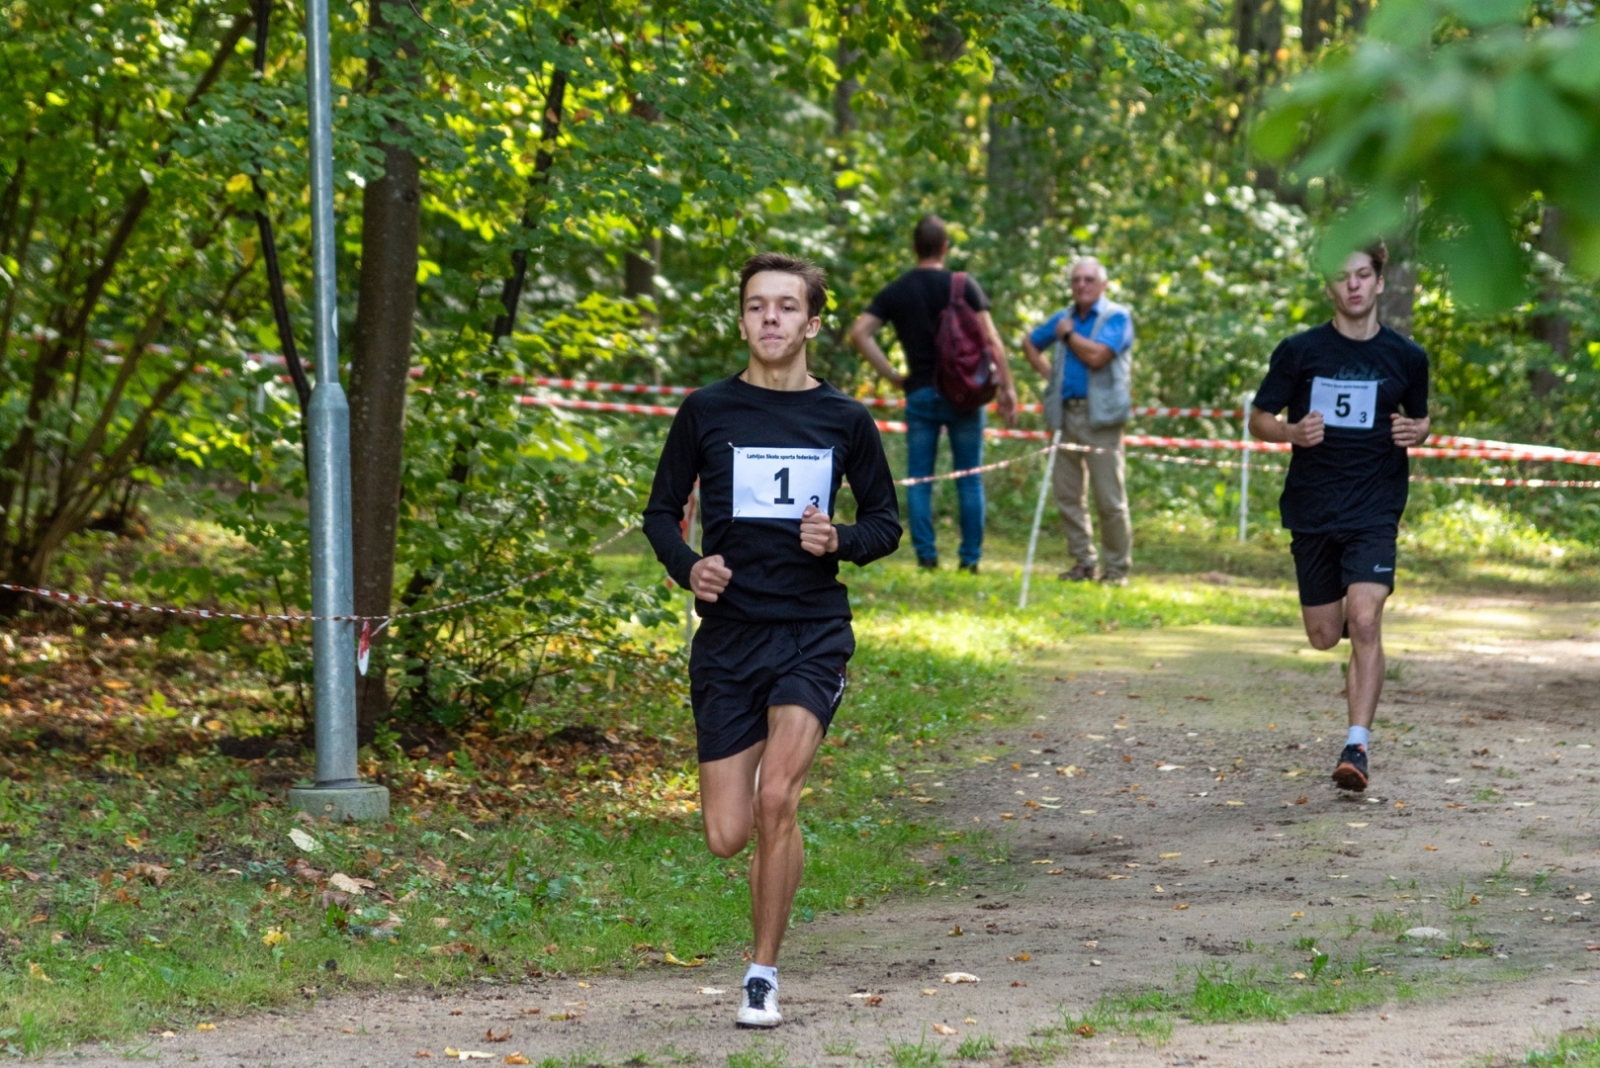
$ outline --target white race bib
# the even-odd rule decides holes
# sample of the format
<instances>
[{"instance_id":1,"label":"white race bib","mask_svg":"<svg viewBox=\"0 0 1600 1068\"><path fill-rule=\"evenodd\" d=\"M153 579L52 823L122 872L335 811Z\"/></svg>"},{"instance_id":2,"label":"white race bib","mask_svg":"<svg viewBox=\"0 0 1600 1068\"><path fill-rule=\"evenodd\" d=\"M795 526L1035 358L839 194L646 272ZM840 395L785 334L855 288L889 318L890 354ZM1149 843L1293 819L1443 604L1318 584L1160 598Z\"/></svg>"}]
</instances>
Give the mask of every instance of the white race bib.
<instances>
[{"instance_id":1,"label":"white race bib","mask_svg":"<svg viewBox=\"0 0 1600 1068\"><path fill-rule=\"evenodd\" d=\"M814 505L823 512L831 512L831 485L833 470L833 452L831 448L734 447L733 482L733 517L738 518L800 519L807 505Z\"/></svg>"},{"instance_id":2,"label":"white race bib","mask_svg":"<svg viewBox=\"0 0 1600 1068\"><path fill-rule=\"evenodd\" d=\"M1372 429L1375 425L1378 391L1378 381L1349 381L1319 377L1313 378L1310 409L1321 413L1325 426L1361 429Z\"/></svg>"}]
</instances>

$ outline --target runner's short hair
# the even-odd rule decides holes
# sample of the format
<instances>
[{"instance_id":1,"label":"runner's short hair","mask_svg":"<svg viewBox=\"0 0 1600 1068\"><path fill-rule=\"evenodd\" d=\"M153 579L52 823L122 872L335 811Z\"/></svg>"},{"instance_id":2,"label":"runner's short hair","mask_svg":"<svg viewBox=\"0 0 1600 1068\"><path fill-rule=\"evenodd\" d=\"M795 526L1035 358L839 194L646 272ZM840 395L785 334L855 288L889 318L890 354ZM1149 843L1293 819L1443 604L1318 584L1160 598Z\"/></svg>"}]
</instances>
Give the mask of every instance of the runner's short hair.
<instances>
[{"instance_id":1,"label":"runner's short hair","mask_svg":"<svg viewBox=\"0 0 1600 1068\"><path fill-rule=\"evenodd\" d=\"M1361 250L1369 256L1376 276L1382 277L1389 255L1386 243L1380 239Z\"/></svg>"},{"instance_id":2,"label":"runner's short hair","mask_svg":"<svg viewBox=\"0 0 1600 1068\"><path fill-rule=\"evenodd\" d=\"M767 252L754 255L746 261L740 273L739 305L742 316L746 289L749 281L754 275L764 272L776 272L792 274L801 278L805 284L809 315L817 318L826 307L827 293L827 280L824 270L806 259L776 252Z\"/></svg>"},{"instance_id":3,"label":"runner's short hair","mask_svg":"<svg viewBox=\"0 0 1600 1068\"><path fill-rule=\"evenodd\" d=\"M949 241L948 230L945 220L934 214L927 214L917 223L913 235L913 248L918 259L931 258L940 254Z\"/></svg>"}]
</instances>

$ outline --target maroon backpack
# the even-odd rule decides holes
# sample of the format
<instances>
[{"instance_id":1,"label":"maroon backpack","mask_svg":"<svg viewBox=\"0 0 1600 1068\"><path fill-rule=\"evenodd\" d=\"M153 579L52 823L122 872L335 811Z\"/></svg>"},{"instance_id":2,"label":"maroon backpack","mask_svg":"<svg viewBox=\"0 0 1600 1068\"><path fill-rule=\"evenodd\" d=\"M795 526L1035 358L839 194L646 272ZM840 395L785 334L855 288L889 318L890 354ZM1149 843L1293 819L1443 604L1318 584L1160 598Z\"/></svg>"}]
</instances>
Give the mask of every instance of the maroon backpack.
<instances>
[{"instance_id":1,"label":"maroon backpack","mask_svg":"<svg viewBox=\"0 0 1600 1068\"><path fill-rule=\"evenodd\" d=\"M977 312L965 300L964 291L967 278L965 272L953 272L951 279L951 292L949 304L940 315L936 337L935 385L937 392L960 412L976 411L993 399L997 392L997 375L986 332Z\"/></svg>"}]
</instances>

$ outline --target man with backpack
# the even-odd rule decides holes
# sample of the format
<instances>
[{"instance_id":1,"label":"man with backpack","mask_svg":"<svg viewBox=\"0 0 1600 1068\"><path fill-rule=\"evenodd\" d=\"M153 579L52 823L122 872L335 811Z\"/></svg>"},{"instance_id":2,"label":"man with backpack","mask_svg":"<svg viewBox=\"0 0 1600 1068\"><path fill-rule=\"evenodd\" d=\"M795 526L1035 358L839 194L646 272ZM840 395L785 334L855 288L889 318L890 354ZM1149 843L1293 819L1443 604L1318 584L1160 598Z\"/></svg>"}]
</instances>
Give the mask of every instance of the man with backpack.
<instances>
[{"instance_id":1,"label":"man with backpack","mask_svg":"<svg viewBox=\"0 0 1600 1068\"><path fill-rule=\"evenodd\" d=\"M925 478L934 472L941 429L949 432L954 471L969 470L982 465L986 403L994 398L1008 425L1015 425L1017 396L1003 346L989 312L990 302L974 278L943 268L951 246L947 226L937 215L928 215L919 221L912 236L917 265L880 290L849 331L852 344L879 373L905 392L909 478ZM981 474L956 479L960 516L959 569L976 574L981 556L985 521L984 489ZM909 487L907 496L911 535L919 567L933 569L939 566L932 513L932 484L926 482ZM886 322L893 324L908 370L902 375L892 366L874 337Z\"/></svg>"},{"instance_id":2,"label":"man with backpack","mask_svg":"<svg viewBox=\"0 0 1600 1068\"><path fill-rule=\"evenodd\" d=\"M1069 548L1077 563L1058 577L1065 581L1094 581L1098 562L1085 488L1092 487L1105 553L1102 583L1125 586L1131 563L1131 518L1126 495L1123 426L1131 416L1130 370L1134 330L1129 308L1104 298L1108 277L1104 265L1095 257L1078 257L1068 269L1073 303L1033 330L1023 343L1025 356L1048 382L1043 399L1047 425L1062 432L1061 441L1087 447L1094 451L1062 451L1054 465L1053 492L1067 531ZM1046 362L1042 349L1053 348L1053 359Z\"/></svg>"}]
</instances>

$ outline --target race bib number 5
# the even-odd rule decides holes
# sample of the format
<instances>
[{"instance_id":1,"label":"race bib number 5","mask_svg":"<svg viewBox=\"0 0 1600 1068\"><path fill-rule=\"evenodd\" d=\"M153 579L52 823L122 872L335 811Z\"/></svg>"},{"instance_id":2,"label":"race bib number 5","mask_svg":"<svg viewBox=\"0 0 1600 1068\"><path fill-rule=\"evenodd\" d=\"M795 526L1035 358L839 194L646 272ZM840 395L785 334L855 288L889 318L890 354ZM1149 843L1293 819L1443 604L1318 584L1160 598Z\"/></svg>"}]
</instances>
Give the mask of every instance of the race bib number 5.
<instances>
[{"instance_id":1,"label":"race bib number 5","mask_svg":"<svg viewBox=\"0 0 1600 1068\"><path fill-rule=\"evenodd\" d=\"M833 450L829 449L734 447L733 482L733 517L738 518L800 519L806 507L812 505L825 512L831 511L831 485L833 470Z\"/></svg>"},{"instance_id":2,"label":"race bib number 5","mask_svg":"<svg viewBox=\"0 0 1600 1068\"><path fill-rule=\"evenodd\" d=\"M1321 413L1325 426L1360 429L1374 428L1377 404L1378 381L1352 381L1315 377L1312 384L1310 409Z\"/></svg>"}]
</instances>

